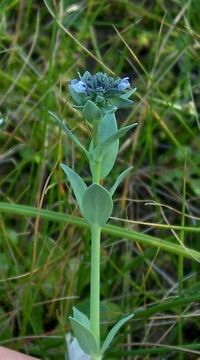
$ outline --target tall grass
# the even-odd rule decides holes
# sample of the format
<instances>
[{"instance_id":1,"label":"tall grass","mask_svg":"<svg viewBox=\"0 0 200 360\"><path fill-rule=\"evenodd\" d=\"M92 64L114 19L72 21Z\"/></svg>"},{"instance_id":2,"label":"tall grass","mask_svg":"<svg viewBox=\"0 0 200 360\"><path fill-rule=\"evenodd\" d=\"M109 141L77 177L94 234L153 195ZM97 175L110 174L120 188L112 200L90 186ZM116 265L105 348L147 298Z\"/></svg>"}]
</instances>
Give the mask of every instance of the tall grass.
<instances>
[{"instance_id":1,"label":"tall grass","mask_svg":"<svg viewBox=\"0 0 200 360\"><path fill-rule=\"evenodd\" d=\"M2 0L0 10L0 76L1 80L0 101L1 120L0 129L0 304L0 344L19 350L46 360L63 359L64 347L64 334L70 329L67 319L73 303L86 313L89 308L89 276L90 245L87 225L81 220L71 192L59 167L61 161L73 166L89 181L89 171L85 166L84 156L77 152L75 157L73 145L58 129L48 115L48 110L55 111L85 142L89 141L88 129L68 102L67 82L78 72L102 70L118 76L129 75L137 89L137 98L131 111L119 111L120 123L140 122L137 131L127 138L121 149L117 167L111 172L110 183L131 163L134 167L133 173L119 190L115 198L116 212L110 224L104 228L101 259L102 330L108 327L123 313L134 312L135 316L126 330L122 331L114 350L107 355L107 359L197 359L200 353L199 328L198 316L200 295L199 268L200 254L199 237L200 223L199 198L200 194L199 119L199 21L200 3L194 0L188 1L149 2L125 1L44 1Z\"/></svg>"}]
</instances>

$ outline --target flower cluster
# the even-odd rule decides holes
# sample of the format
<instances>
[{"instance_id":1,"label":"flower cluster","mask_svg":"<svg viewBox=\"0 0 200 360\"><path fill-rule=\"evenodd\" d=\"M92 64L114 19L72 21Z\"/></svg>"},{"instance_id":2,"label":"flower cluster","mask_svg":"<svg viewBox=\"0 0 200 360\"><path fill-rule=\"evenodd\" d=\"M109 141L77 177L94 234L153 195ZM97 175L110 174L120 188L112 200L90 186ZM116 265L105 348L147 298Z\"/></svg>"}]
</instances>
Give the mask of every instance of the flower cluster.
<instances>
[{"instance_id":1,"label":"flower cluster","mask_svg":"<svg viewBox=\"0 0 200 360\"><path fill-rule=\"evenodd\" d=\"M114 78L103 73L99 72L93 76L87 71L83 76L79 75L80 79L80 80L75 79L71 81L71 86L75 92L85 94L95 100L96 97L101 96L105 96L105 98L109 98L117 94L117 95L122 92L128 88L130 88L129 77L126 77L122 79L114 79Z\"/></svg>"},{"instance_id":2,"label":"flower cluster","mask_svg":"<svg viewBox=\"0 0 200 360\"><path fill-rule=\"evenodd\" d=\"M74 107L82 110L84 116L90 123L90 118L92 119L103 116L103 114L111 112L115 112L118 108L132 106L132 102L129 98L135 90L130 88L129 77L119 78L114 78L104 73L100 72L96 73L95 75L91 75L87 70L82 77L79 73L79 79L73 79L70 84L69 87L72 98L74 102ZM89 111L91 114L91 110L94 113L90 117Z\"/></svg>"}]
</instances>

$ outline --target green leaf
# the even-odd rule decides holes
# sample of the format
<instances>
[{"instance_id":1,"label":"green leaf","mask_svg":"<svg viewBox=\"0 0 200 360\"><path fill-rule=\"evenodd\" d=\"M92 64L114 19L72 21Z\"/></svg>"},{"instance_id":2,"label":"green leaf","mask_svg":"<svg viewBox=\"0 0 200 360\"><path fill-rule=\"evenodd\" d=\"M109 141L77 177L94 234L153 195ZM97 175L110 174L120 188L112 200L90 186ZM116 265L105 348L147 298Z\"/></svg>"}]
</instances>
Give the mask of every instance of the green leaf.
<instances>
[{"instance_id":1,"label":"green leaf","mask_svg":"<svg viewBox=\"0 0 200 360\"><path fill-rule=\"evenodd\" d=\"M123 96L117 96L119 97L114 97L112 100L113 105L114 105L118 108L125 108L130 107L133 103L133 101L122 97Z\"/></svg>"},{"instance_id":2,"label":"green leaf","mask_svg":"<svg viewBox=\"0 0 200 360\"><path fill-rule=\"evenodd\" d=\"M108 147L109 146L117 140L123 136L134 127L138 124L136 123L122 128L120 129L116 132L110 136L103 142L99 145L98 145L94 151L94 156L97 158L101 157L105 152Z\"/></svg>"},{"instance_id":3,"label":"green leaf","mask_svg":"<svg viewBox=\"0 0 200 360\"><path fill-rule=\"evenodd\" d=\"M93 123L94 121L98 121L102 118L102 114L103 115L101 110L95 103L90 100L88 100L84 107L82 111L84 117L89 123Z\"/></svg>"},{"instance_id":4,"label":"green leaf","mask_svg":"<svg viewBox=\"0 0 200 360\"><path fill-rule=\"evenodd\" d=\"M86 71L81 78L83 81L86 81L90 79L91 77L91 75L89 71Z\"/></svg>"},{"instance_id":5,"label":"green leaf","mask_svg":"<svg viewBox=\"0 0 200 360\"><path fill-rule=\"evenodd\" d=\"M62 169L65 173L66 174L71 185L77 201L79 206L82 212L82 201L84 194L87 189L87 187L85 183L82 179L76 172L66 165L65 164L61 164L61 167Z\"/></svg>"},{"instance_id":6,"label":"green leaf","mask_svg":"<svg viewBox=\"0 0 200 360\"><path fill-rule=\"evenodd\" d=\"M90 321L86 315L77 309L78 308L73 307L73 318L77 320L84 326L88 329L90 330L90 325L91 327Z\"/></svg>"},{"instance_id":7,"label":"green leaf","mask_svg":"<svg viewBox=\"0 0 200 360\"><path fill-rule=\"evenodd\" d=\"M96 340L94 335L88 328L81 324L78 320L73 318L74 317L69 317L70 322L75 336L81 348L86 354L91 355L98 355L99 351L97 340Z\"/></svg>"},{"instance_id":8,"label":"green leaf","mask_svg":"<svg viewBox=\"0 0 200 360\"><path fill-rule=\"evenodd\" d=\"M123 325L135 315L132 314L130 315L129 315L117 322L117 324L111 329L106 338L102 346L101 351L102 354L107 350L110 345L116 334Z\"/></svg>"},{"instance_id":9,"label":"green leaf","mask_svg":"<svg viewBox=\"0 0 200 360\"><path fill-rule=\"evenodd\" d=\"M103 112L104 110L105 114L113 113L116 112L117 108L116 106L112 105L107 105L103 107Z\"/></svg>"},{"instance_id":10,"label":"green leaf","mask_svg":"<svg viewBox=\"0 0 200 360\"><path fill-rule=\"evenodd\" d=\"M127 99L136 92L137 88L132 88L134 89L131 89L119 97L126 99Z\"/></svg>"},{"instance_id":11,"label":"green leaf","mask_svg":"<svg viewBox=\"0 0 200 360\"><path fill-rule=\"evenodd\" d=\"M131 166L120 174L111 188L109 192L112 197L114 193L117 188L124 179L130 172L133 168L132 166Z\"/></svg>"},{"instance_id":12,"label":"green leaf","mask_svg":"<svg viewBox=\"0 0 200 360\"><path fill-rule=\"evenodd\" d=\"M96 184L92 184L86 191L83 197L82 205L82 209L84 218L88 221L89 224L93 225L97 225L101 226L105 225L109 218L112 212L113 206L112 198L111 197L109 193L105 188L100 185Z\"/></svg>"},{"instance_id":13,"label":"green leaf","mask_svg":"<svg viewBox=\"0 0 200 360\"><path fill-rule=\"evenodd\" d=\"M110 113L105 115L104 116L101 121L99 127L99 143L101 144L106 140L112 135L116 133L118 130L117 123L115 115L116 114Z\"/></svg>"},{"instance_id":14,"label":"green leaf","mask_svg":"<svg viewBox=\"0 0 200 360\"><path fill-rule=\"evenodd\" d=\"M60 127L68 136L86 155L89 159L89 154L87 150L85 148L77 138L65 124L64 126L64 123L59 119L57 115L50 111L49 112L49 113L56 121Z\"/></svg>"},{"instance_id":15,"label":"green leaf","mask_svg":"<svg viewBox=\"0 0 200 360\"><path fill-rule=\"evenodd\" d=\"M112 98L111 103L117 107L120 108L125 108L130 107L133 103L133 101L128 99L130 98L129 97L135 93L136 89L136 88L132 89L131 89L125 93L119 96L116 96Z\"/></svg>"},{"instance_id":16,"label":"green leaf","mask_svg":"<svg viewBox=\"0 0 200 360\"><path fill-rule=\"evenodd\" d=\"M110 146L105 149L102 159L101 170L101 179L105 177L109 174L113 167L117 157L119 145L119 140L115 140ZM99 127L99 140L100 144L102 143L113 134L114 134L118 131L117 125L116 118L114 113L110 114L106 114L101 120ZM93 173L93 161L92 157L94 152L93 150L93 146L92 142L91 142L89 151L91 156L90 157L90 165L91 173Z\"/></svg>"}]
</instances>

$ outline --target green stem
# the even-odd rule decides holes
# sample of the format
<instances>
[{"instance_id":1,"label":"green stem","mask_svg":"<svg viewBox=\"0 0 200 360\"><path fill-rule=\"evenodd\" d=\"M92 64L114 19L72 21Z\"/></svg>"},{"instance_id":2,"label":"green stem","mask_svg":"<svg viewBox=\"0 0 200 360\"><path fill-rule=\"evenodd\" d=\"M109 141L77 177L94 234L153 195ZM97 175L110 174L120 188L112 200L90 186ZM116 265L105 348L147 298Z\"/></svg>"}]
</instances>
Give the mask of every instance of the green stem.
<instances>
[{"instance_id":1,"label":"green stem","mask_svg":"<svg viewBox=\"0 0 200 360\"><path fill-rule=\"evenodd\" d=\"M101 229L102 228L97 225L92 225L91 228L91 237L92 235L91 244L91 283L90 306L90 313L91 329L95 336L97 340L99 345L100 345L100 243ZM93 360L96 359L95 357Z\"/></svg>"},{"instance_id":2,"label":"green stem","mask_svg":"<svg viewBox=\"0 0 200 360\"><path fill-rule=\"evenodd\" d=\"M99 160L95 160L94 163L93 178L93 183L95 183L99 184L100 180L101 163L101 159L97 159Z\"/></svg>"},{"instance_id":3,"label":"green stem","mask_svg":"<svg viewBox=\"0 0 200 360\"><path fill-rule=\"evenodd\" d=\"M97 340L99 348L100 350L100 248L101 228L99 225L95 224L91 226L91 282L90 305L90 313L91 329L95 336ZM93 177L92 182L99 184L100 182L101 159L95 159L93 167ZM99 141L99 122L94 122L93 131L93 146L96 147ZM93 355L91 360L101 360L101 355Z\"/></svg>"}]
</instances>

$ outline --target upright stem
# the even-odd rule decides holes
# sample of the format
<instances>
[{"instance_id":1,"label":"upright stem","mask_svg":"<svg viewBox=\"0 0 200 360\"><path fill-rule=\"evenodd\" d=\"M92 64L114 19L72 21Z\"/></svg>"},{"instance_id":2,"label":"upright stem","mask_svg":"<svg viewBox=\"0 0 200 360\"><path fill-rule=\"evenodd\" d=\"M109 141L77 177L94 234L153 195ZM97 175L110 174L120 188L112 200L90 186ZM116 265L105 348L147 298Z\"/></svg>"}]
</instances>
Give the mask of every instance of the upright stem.
<instances>
[{"instance_id":1,"label":"upright stem","mask_svg":"<svg viewBox=\"0 0 200 360\"><path fill-rule=\"evenodd\" d=\"M93 177L93 183L95 183L99 184L100 180L101 163L101 159L96 160L94 162Z\"/></svg>"},{"instance_id":2,"label":"upright stem","mask_svg":"<svg viewBox=\"0 0 200 360\"><path fill-rule=\"evenodd\" d=\"M91 226L91 282L90 305L90 313L91 329L95 336L97 340L100 349L100 248L101 228L99 225L95 224ZM93 169L93 183L100 183L101 159L96 159L98 160L94 160ZM93 132L93 145L95 148L98 144L99 138L99 123L94 121ZM93 355L91 360L100 360L102 356Z\"/></svg>"},{"instance_id":3,"label":"upright stem","mask_svg":"<svg viewBox=\"0 0 200 360\"><path fill-rule=\"evenodd\" d=\"M100 343L100 242L101 228L97 225L92 225L91 228L91 237L92 235L91 244L91 284L90 307L90 313L91 329L95 336L98 342L99 345Z\"/></svg>"}]
</instances>

